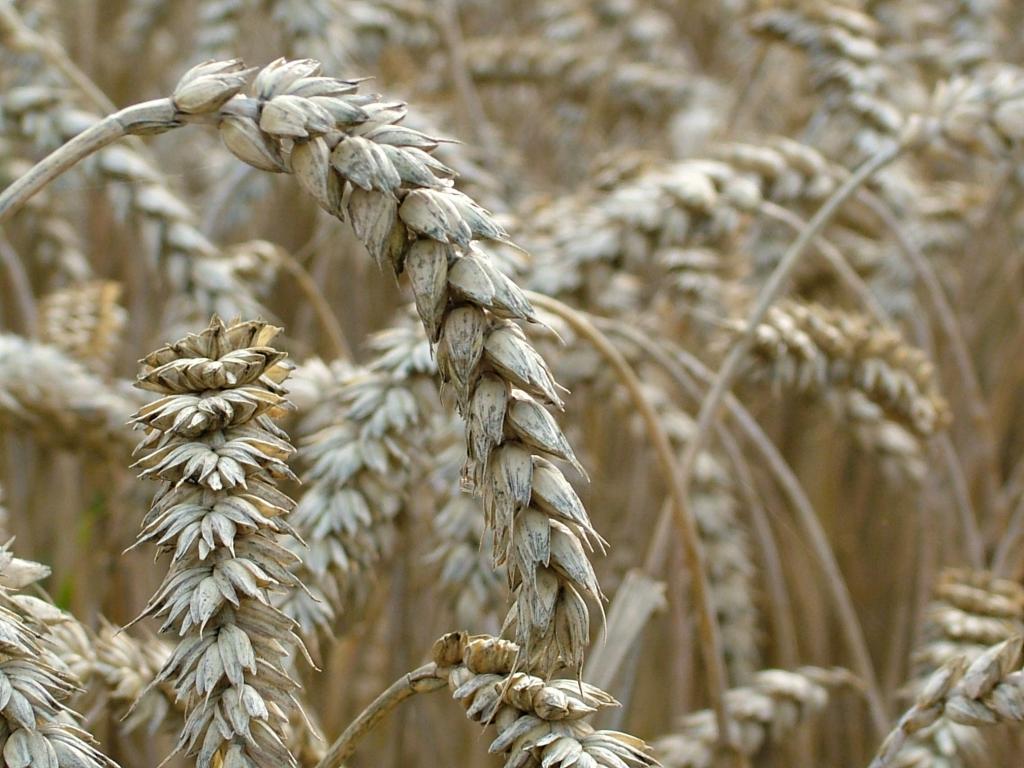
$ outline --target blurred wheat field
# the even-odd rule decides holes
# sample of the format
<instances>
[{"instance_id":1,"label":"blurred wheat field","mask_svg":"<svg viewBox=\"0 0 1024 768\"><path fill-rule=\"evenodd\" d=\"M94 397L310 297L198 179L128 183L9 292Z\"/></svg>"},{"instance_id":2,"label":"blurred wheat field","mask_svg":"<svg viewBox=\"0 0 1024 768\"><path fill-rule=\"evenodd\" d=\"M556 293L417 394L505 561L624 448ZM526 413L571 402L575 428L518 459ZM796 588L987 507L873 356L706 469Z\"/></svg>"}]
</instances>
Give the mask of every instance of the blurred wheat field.
<instances>
[{"instance_id":1,"label":"blurred wheat field","mask_svg":"<svg viewBox=\"0 0 1024 768\"><path fill-rule=\"evenodd\" d=\"M1024 359L1024 193L1024 5L1007 0L219 0L0 0L0 765L14 768L503 765L509 768L962 767L1016 766L1024 753Z\"/></svg>"}]
</instances>

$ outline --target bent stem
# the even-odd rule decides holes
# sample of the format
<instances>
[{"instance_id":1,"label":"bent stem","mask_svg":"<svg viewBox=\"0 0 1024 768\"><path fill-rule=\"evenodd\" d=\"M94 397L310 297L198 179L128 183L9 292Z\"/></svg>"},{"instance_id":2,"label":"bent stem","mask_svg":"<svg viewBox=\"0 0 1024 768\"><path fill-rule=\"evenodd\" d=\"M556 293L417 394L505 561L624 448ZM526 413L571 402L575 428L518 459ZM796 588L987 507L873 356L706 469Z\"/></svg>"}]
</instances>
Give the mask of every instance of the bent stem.
<instances>
[{"instance_id":1,"label":"bent stem","mask_svg":"<svg viewBox=\"0 0 1024 768\"><path fill-rule=\"evenodd\" d=\"M701 652L705 662L708 687L722 745L728 749L733 743L724 696L728 686L719 626L711 599L704 553L696 522L680 481L680 471L673 455L671 444L656 412L643 391L640 381L622 354L598 328L583 314L550 297L527 291L528 299L536 306L561 318L578 334L587 340L612 367L625 388L644 422L668 487L673 518L680 536L691 573L695 605L697 609ZM654 576L655 564L649 551L643 570Z\"/></svg>"},{"instance_id":2,"label":"bent stem","mask_svg":"<svg viewBox=\"0 0 1024 768\"><path fill-rule=\"evenodd\" d=\"M823 528L798 479L755 419L736 398L729 394L725 400L725 405L749 442L762 458L767 469L771 472L794 512L803 535L808 542L825 577L824 581L832 599L846 644L852 657L854 670L863 681L874 727L881 736L889 731L889 719L862 628L845 581ZM616 326L614 331L647 353L682 388L687 388L688 374L708 386L714 379L714 373L696 358L681 348L671 346L669 351L654 343L638 331Z\"/></svg>"},{"instance_id":3,"label":"bent stem","mask_svg":"<svg viewBox=\"0 0 1024 768\"><path fill-rule=\"evenodd\" d=\"M394 710L399 704L417 694L437 691L447 685L447 680L438 676L437 665L431 662L403 675L384 691L359 714L331 746L315 768L340 768L346 759L352 755L359 742Z\"/></svg>"},{"instance_id":4,"label":"bent stem","mask_svg":"<svg viewBox=\"0 0 1024 768\"><path fill-rule=\"evenodd\" d=\"M688 493L691 479L699 452L705 447L714 421L728 392L753 344L755 330L763 321L772 304L782 293L795 269L812 243L844 202L877 171L897 158L905 148L904 143L895 143L866 162L843 183L812 217L797 239L786 252L760 292L755 306L746 321L743 332L729 350L700 409L693 437L687 444L682 455L679 480L684 492Z\"/></svg>"},{"instance_id":5,"label":"bent stem","mask_svg":"<svg viewBox=\"0 0 1024 768\"><path fill-rule=\"evenodd\" d=\"M122 137L134 134L158 132L176 127L181 124L176 119L176 110L171 100L163 98L127 107L104 118L73 138L40 161L3 191L0 195L0 223L5 221L25 204L29 199L62 174L81 161Z\"/></svg>"},{"instance_id":6,"label":"bent stem","mask_svg":"<svg viewBox=\"0 0 1024 768\"><path fill-rule=\"evenodd\" d=\"M992 429L991 415L984 399L982 388L965 339L955 314L937 274L918 246L913 242L885 203L876 195L867 190L861 190L857 198L874 214L891 233L897 246L904 256L922 286L941 329L950 345L950 350L960 375L958 381L964 385L964 393L974 425L981 439L983 489L986 495L986 508L992 508L997 495L998 477L997 461L994 448L995 440Z\"/></svg>"}]
</instances>

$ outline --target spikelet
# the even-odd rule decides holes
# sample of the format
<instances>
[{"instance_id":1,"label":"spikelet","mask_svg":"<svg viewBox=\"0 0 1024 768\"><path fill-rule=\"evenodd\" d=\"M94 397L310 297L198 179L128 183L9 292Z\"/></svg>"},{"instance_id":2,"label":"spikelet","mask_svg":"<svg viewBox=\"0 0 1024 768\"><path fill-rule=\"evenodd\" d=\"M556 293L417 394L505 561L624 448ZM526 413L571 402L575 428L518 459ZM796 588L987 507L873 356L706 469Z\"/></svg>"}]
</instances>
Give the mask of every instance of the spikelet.
<instances>
[{"instance_id":1,"label":"spikelet","mask_svg":"<svg viewBox=\"0 0 1024 768\"><path fill-rule=\"evenodd\" d=\"M121 284L111 281L93 281L76 285L48 294L39 305L39 335L41 340L56 347L100 375L109 373L115 352L120 344L127 313L118 302L121 292Z\"/></svg>"},{"instance_id":2,"label":"spikelet","mask_svg":"<svg viewBox=\"0 0 1024 768\"><path fill-rule=\"evenodd\" d=\"M65 703L77 688L78 682L67 666L53 654L45 625L26 605L25 599L12 593L48 574L48 569L38 564L16 558L5 548L0 551L0 630L3 636L3 653L0 659L0 688L3 692L0 714L0 746L5 766L53 766L57 768L96 768L116 765L97 749L90 735L76 726Z\"/></svg>"},{"instance_id":3,"label":"spikelet","mask_svg":"<svg viewBox=\"0 0 1024 768\"><path fill-rule=\"evenodd\" d=\"M834 690L857 685L856 679L846 670L803 667L793 671L765 668L754 675L750 685L726 691L726 705L736 727L737 736L734 742L737 751L748 759L757 758L769 745L783 743L801 726L820 714L828 704ZM719 752L719 737L714 714L708 709L685 716L676 731L653 742L654 754L665 768L707 768L727 764Z\"/></svg>"},{"instance_id":4,"label":"spikelet","mask_svg":"<svg viewBox=\"0 0 1024 768\"><path fill-rule=\"evenodd\" d=\"M882 410L886 416L920 437L928 437L947 426L949 419L948 405L937 390L933 367L922 352L906 344L897 331L879 327L863 315L832 310L818 305L787 301L772 307L764 323L755 329L752 355L757 374L778 385L813 391L827 391L833 387L856 391Z\"/></svg>"},{"instance_id":5,"label":"spikelet","mask_svg":"<svg viewBox=\"0 0 1024 768\"><path fill-rule=\"evenodd\" d=\"M568 760L569 764L597 766L604 768L642 768L657 764L643 741L627 734L614 731L598 731L584 721L587 716L618 703L610 695L593 686L574 680L546 680L523 673L513 673L520 650L515 644L487 636L471 636L461 632L447 634L435 643L433 656L441 674L446 677L454 699L464 706L468 719L485 724L493 723L498 734L487 750L503 757L506 768L528 765L554 765Z\"/></svg>"},{"instance_id":6,"label":"spikelet","mask_svg":"<svg viewBox=\"0 0 1024 768\"><path fill-rule=\"evenodd\" d=\"M283 383L290 371L284 355L269 345L280 330L261 321L226 325L216 317L206 329L145 356L137 386L162 396L139 410L132 420L148 432L137 449L139 476L162 481L137 543L153 542L162 553L171 554L171 567L164 581L141 615L163 618L162 632L175 632L180 639L153 684L173 680L177 696L185 702L187 716L176 749L195 755L198 768L224 764L242 766L296 766L284 741L290 713L297 708L294 683L282 669L287 655L299 643L292 621L271 605L271 594L301 586L289 571L299 560L277 539L291 533L286 518L294 503L274 486L280 480L296 480L286 462L294 450L274 421L286 410Z\"/></svg>"}]
</instances>

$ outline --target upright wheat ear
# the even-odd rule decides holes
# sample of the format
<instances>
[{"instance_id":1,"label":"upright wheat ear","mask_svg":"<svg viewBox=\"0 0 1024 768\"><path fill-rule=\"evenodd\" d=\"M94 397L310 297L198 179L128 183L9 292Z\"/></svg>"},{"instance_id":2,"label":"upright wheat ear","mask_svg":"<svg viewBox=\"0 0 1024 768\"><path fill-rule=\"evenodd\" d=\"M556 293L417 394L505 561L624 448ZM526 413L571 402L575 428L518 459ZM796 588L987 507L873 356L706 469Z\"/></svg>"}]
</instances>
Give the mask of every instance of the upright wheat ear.
<instances>
[{"instance_id":1,"label":"upright wheat ear","mask_svg":"<svg viewBox=\"0 0 1024 768\"><path fill-rule=\"evenodd\" d=\"M216 317L205 331L164 347L145 357L137 386L163 395L136 413L134 421L148 432L138 448L140 476L163 480L138 541L151 541L171 557L170 572L142 614L164 618L161 632L173 632L181 638L154 683L173 679L178 697L186 702L187 718L176 749L196 755L197 768L217 766L274 768L297 765L284 742L290 712L299 708L293 694L297 686L283 670L285 657L299 643L290 620L272 605L270 593L299 586L289 570L299 560L277 540L291 530L285 519L294 503L274 486L278 479L296 480L285 462L294 450L274 421L287 407L282 383L291 371L284 354L268 345L280 330L261 321L226 325Z\"/></svg>"}]
</instances>

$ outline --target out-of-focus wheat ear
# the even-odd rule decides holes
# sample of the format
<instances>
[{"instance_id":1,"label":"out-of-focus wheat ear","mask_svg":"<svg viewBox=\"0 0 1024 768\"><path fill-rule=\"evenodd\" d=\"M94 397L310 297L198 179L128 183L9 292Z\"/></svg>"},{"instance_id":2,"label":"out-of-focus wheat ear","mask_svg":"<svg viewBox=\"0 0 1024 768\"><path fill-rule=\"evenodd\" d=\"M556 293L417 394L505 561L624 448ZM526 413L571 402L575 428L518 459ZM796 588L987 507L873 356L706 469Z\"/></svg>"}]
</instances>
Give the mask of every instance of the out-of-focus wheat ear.
<instances>
[{"instance_id":1,"label":"out-of-focus wheat ear","mask_svg":"<svg viewBox=\"0 0 1024 768\"><path fill-rule=\"evenodd\" d=\"M444 636L435 644L433 656L440 675L447 678L453 698L464 706L468 719L487 725L493 724L497 734L487 751L503 756L506 766L555 764L573 758L574 764L619 768L642 768L658 764L642 740L625 733L595 730L585 719L601 709L619 705L612 696L582 681L561 679L548 680L515 671L521 651L516 644L486 635L472 636L460 631Z\"/></svg>"},{"instance_id":2,"label":"out-of-focus wheat ear","mask_svg":"<svg viewBox=\"0 0 1024 768\"><path fill-rule=\"evenodd\" d=\"M294 631L295 623L273 606L272 595L303 587L291 572L299 560L284 544L292 530L287 518L295 502L276 488L276 482L297 480L286 463L294 451L284 432L273 422L289 409L283 384L291 370L285 355L269 345L281 329L256 321L226 325L216 316L207 328L146 355L136 386L160 396L134 414L133 422L147 431L136 451L140 477L162 481L137 543L152 542L171 559L168 575L141 615L163 619L161 632L173 632L179 639L152 684L173 680L177 697L185 702L186 719L175 750L195 756L197 768L226 764L260 767L297 765L286 743L289 715L298 708L295 684L283 669L290 652L303 646Z\"/></svg>"},{"instance_id":3,"label":"out-of-focus wheat ear","mask_svg":"<svg viewBox=\"0 0 1024 768\"><path fill-rule=\"evenodd\" d=\"M71 284L89 281L93 277L91 265L85 253L81 234L76 226L68 219L58 196L54 196L44 190L30 200L26 207L26 211L32 222L34 251L29 258L49 270L57 284ZM26 172L32 166L27 159L19 157L15 144L6 137L0 140L0 152L3 158L0 162L0 183L6 186Z\"/></svg>"},{"instance_id":4,"label":"out-of-focus wheat ear","mask_svg":"<svg viewBox=\"0 0 1024 768\"><path fill-rule=\"evenodd\" d=\"M748 23L751 32L761 38L793 47L807 56L813 88L823 96L822 110L852 116L857 122L851 139L860 156L875 154L884 142L895 139L903 125L903 111L891 98L892 85L896 77L879 41L881 26L868 13L839 2L824 2L811 4L798 4L794 7L775 7L753 13Z\"/></svg>"},{"instance_id":5,"label":"out-of-focus wheat ear","mask_svg":"<svg viewBox=\"0 0 1024 768\"><path fill-rule=\"evenodd\" d=\"M163 680L156 682L161 671L172 655L174 644L147 633L135 634L104 621L100 627L95 640L96 667L95 674L102 685L107 708L112 709L124 733L132 733L140 730L150 735L165 729L181 729L185 700L178 700L173 680Z\"/></svg>"},{"instance_id":6,"label":"out-of-focus wheat ear","mask_svg":"<svg viewBox=\"0 0 1024 768\"><path fill-rule=\"evenodd\" d=\"M91 373L84 365L53 346L30 341L17 336L0 334L0 423L15 425L26 430L43 442L102 455L127 457L135 440L125 423L140 400L126 383L111 383Z\"/></svg>"},{"instance_id":7,"label":"out-of-focus wheat ear","mask_svg":"<svg viewBox=\"0 0 1024 768\"><path fill-rule=\"evenodd\" d=\"M786 301L770 309L765 321L755 329L752 355L756 372L774 385L821 392L834 388L857 391L883 411L885 416L921 438L929 437L947 426L950 419L949 407L937 388L934 367L923 353L905 342L896 330L879 326L865 316L828 309L820 305Z\"/></svg>"},{"instance_id":8,"label":"out-of-focus wheat ear","mask_svg":"<svg viewBox=\"0 0 1024 768\"><path fill-rule=\"evenodd\" d=\"M963 662L969 664L994 647L1024 633L1024 588L1017 582L999 578L987 571L952 568L940 572L920 635L920 643L913 653L911 678L903 691L912 699L919 698L938 672L947 664ZM980 747L980 736L970 723L965 724L953 717L939 716L911 732L904 732L906 738L899 750L889 747L892 764L907 767L939 760L959 760L977 753Z\"/></svg>"},{"instance_id":9,"label":"out-of-focus wheat ear","mask_svg":"<svg viewBox=\"0 0 1024 768\"><path fill-rule=\"evenodd\" d=\"M230 58L239 55L239 44L242 34L241 25L244 19L245 3L241 0L213 0L200 4L196 10L195 28L195 37L196 59L203 60Z\"/></svg>"},{"instance_id":10,"label":"out-of-focus wheat ear","mask_svg":"<svg viewBox=\"0 0 1024 768\"><path fill-rule=\"evenodd\" d=\"M0 745L5 765L56 766L60 768L98 768L116 765L100 752L91 736L75 724L75 716L65 704L80 686L70 667L58 658L48 640L46 617L56 610L33 598L26 599L13 593L49 574L49 569L37 563L17 559L5 548L0 551L0 630L4 638L4 650L0 665L0 677L4 693L0 716Z\"/></svg>"},{"instance_id":11,"label":"out-of-focus wheat ear","mask_svg":"<svg viewBox=\"0 0 1024 768\"><path fill-rule=\"evenodd\" d=\"M795 670L765 669L755 673L749 685L729 690L726 695L729 711L736 720L741 737L735 745L748 760L760 755L770 746L784 743L802 726L815 719L825 709L836 690L859 686L856 679L848 670L804 667ZM708 709L684 717L675 731L654 741L652 745L656 758L667 768L710 768L721 764L719 737L713 713Z\"/></svg>"},{"instance_id":12,"label":"out-of-focus wheat ear","mask_svg":"<svg viewBox=\"0 0 1024 768\"><path fill-rule=\"evenodd\" d=\"M121 284L111 281L91 281L70 286L46 295L39 305L38 334L41 340L60 349L99 375L109 374L113 359L120 345L126 319L126 310L118 303L121 292Z\"/></svg>"},{"instance_id":13,"label":"out-of-focus wheat ear","mask_svg":"<svg viewBox=\"0 0 1024 768\"><path fill-rule=\"evenodd\" d=\"M377 355L366 368L316 366L306 376L317 378L326 401L307 415L299 430L308 431L299 456L307 468L302 473L304 488L291 521L309 549L296 548L304 561L297 573L321 601L299 591L287 595L281 609L298 621L305 636L315 640L316 634L337 635L340 626L349 628L361 614L380 563L387 555L396 517L403 513L412 489L422 473L414 459L421 454L429 431L426 416L436 403L436 367L421 332L407 322L375 337L371 345Z\"/></svg>"}]
</instances>

